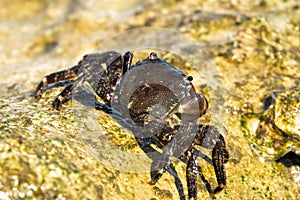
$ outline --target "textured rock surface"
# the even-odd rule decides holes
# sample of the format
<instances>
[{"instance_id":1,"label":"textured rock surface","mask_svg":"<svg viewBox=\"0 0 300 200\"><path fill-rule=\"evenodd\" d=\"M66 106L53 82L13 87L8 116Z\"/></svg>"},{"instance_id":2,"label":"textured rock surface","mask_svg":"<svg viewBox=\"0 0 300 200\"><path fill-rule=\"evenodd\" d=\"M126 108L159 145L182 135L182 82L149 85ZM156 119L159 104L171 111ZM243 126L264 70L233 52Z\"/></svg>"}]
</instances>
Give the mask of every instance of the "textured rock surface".
<instances>
[{"instance_id":1,"label":"textured rock surface","mask_svg":"<svg viewBox=\"0 0 300 200\"><path fill-rule=\"evenodd\" d=\"M172 176L165 174L154 187L147 184L150 178L149 171L145 171L130 173L114 167L114 161L109 165L87 149L82 137L82 131L87 129L81 119L89 119L87 114L94 113L93 118L99 120L97 124L107 138L117 146L116 152L142 153L133 139L132 135L107 116L96 111L86 112L87 108L75 100L66 104L60 113L51 109L52 101L60 91L60 87L48 90L41 101L36 103L32 96L33 89L44 75L76 64L84 54L93 52L104 40L129 29L147 26L172 28L192 38L204 46L218 67L224 87L225 104L219 106L225 111L225 125L229 133L225 136L230 154L230 160L226 165L228 180L228 185L224 191L217 195L217 199L298 199L300 194L299 166L285 167L280 163L266 162L254 153L245 135L242 131L240 122L243 114L251 112L257 113L263 110L263 98L270 92L298 87L300 80L300 17L300 9L296 1L226 1L187 1L159 0L148 3L131 0L125 4L120 1L83 1L79 0L45 1L36 0L28 1L16 1L12 4L6 0L2 0L0 4L2 8L0 12L0 134L0 199L19 199L24 198L55 199L179 199ZM212 166L200 159L204 175L214 187L216 183ZM117 163L126 163L125 158L120 162L121 157L110 152L110 148L104 144L96 144L104 148L104 154L117 159ZM185 164L175 163L182 180L185 186ZM209 197L204 184L199 180L199 198ZM165 57L171 61L176 65L176 60Z\"/></svg>"},{"instance_id":2,"label":"textured rock surface","mask_svg":"<svg viewBox=\"0 0 300 200\"><path fill-rule=\"evenodd\" d=\"M253 113L247 113L242 121L243 127L251 145L257 150L259 154L263 157L274 161L279 159L289 152L293 152L297 154L299 159L300 154L299 121L299 90L297 89L295 90L291 90L279 92L275 92L268 96L265 101L265 106L266 110L263 112L255 114Z\"/></svg>"}]
</instances>

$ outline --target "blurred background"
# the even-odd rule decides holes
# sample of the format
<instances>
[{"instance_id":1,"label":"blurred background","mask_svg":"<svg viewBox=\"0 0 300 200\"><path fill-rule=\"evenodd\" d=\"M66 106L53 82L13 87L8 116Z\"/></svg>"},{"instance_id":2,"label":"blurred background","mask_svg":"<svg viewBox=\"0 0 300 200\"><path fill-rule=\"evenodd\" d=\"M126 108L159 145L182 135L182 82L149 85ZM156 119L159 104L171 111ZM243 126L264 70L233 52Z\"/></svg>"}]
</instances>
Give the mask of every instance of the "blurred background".
<instances>
[{"instance_id":1,"label":"blurred background","mask_svg":"<svg viewBox=\"0 0 300 200\"><path fill-rule=\"evenodd\" d=\"M77 131L86 129L80 122L80 114L75 117L72 107L65 106L60 114L52 109L51 105L54 98L61 91L61 87L49 89L38 104L31 95L41 78L50 73L73 66L86 54L94 52L103 41L133 28L154 27L166 28L179 32L201 44L217 67L224 87L219 93L224 93L225 102L220 107L224 114L224 125L227 129L226 140L230 156L227 168L227 188L215 197L219 199L300 199L300 94L299 90L300 76L300 1L296 0L188 0L154 0L148 1L130 0L126 1L118 0L54 0L50 1L42 0L15 1L1 0L0 5L0 163L0 199L167 199L179 199L173 177L166 172L154 187L146 183L150 180L150 172L131 173L109 168L88 150ZM123 152L141 152L131 134L109 117L96 111L95 117L106 136ZM199 159L204 174L214 188L216 183L213 167L208 163ZM175 161L175 166L183 183L186 197L185 164ZM199 199L210 199L204 183L198 180ZM176 66L176 59L166 58Z\"/></svg>"}]
</instances>

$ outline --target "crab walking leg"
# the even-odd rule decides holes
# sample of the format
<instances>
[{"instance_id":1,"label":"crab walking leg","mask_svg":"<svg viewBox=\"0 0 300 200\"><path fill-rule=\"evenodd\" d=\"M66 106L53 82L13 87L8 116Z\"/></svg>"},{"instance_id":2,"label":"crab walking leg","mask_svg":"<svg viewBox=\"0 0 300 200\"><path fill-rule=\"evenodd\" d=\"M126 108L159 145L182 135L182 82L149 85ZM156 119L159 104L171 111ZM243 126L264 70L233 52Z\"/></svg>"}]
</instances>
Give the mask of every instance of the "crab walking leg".
<instances>
[{"instance_id":1,"label":"crab walking leg","mask_svg":"<svg viewBox=\"0 0 300 200\"><path fill-rule=\"evenodd\" d=\"M197 195L197 181L198 167L199 167L196 155L194 154L194 150L192 149L186 152L188 160L186 173L188 190L188 196L190 200L196 199Z\"/></svg>"},{"instance_id":2,"label":"crab walking leg","mask_svg":"<svg viewBox=\"0 0 300 200\"><path fill-rule=\"evenodd\" d=\"M208 191L210 192L211 190L211 186L209 182L207 181L202 172L202 170L200 166L201 165L198 165L197 170L198 170L198 174L200 177L203 183L204 183L207 190Z\"/></svg>"},{"instance_id":3,"label":"crab walking leg","mask_svg":"<svg viewBox=\"0 0 300 200\"><path fill-rule=\"evenodd\" d=\"M150 144L154 144L161 148L160 144L152 138L136 138L137 141L139 145L142 149L153 162L152 161L151 168L151 179L150 184L153 185L160 179L163 174L168 168L171 163L171 158L173 154L175 147L176 143L176 139L174 137L173 139L170 143L163 148L163 153L160 153L150 146Z\"/></svg>"},{"instance_id":4,"label":"crab walking leg","mask_svg":"<svg viewBox=\"0 0 300 200\"><path fill-rule=\"evenodd\" d=\"M77 77L83 74L94 74L96 78L105 71L109 71L112 79L116 79L115 75L119 76L118 75L119 71L118 67L121 63L121 56L118 52L113 51L109 51L99 54L98 53L85 55L79 63L73 67L68 69L53 73L44 77L37 87L35 91L35 97L38 101L42 95L42 90L49 84L55 83L60 81L72 79Z\"/></svg>"},{"instance_id":5,"label":"crab walking leg","mask_svg":"<svg viewBox=\"0 0 300 200\"><path fill-rule=\"evenodd\" d=\"M163 153L158 156L155 158L155 162L152 162L151 169L151 179L150 184L154 184L159 180L170 164L171 162L171 158L173 155L176 143L176 139L174 137L171 142L163 148Z\"/></svg>"},{"instance_id":6,"label":"crab walking leg","mask_svg":"<svg viewBox=\"0 0 300 200\"><path fill-rule=\"evenodd\" d=\"M54 101L53 104L53 108L54 108L59 111L60 111L62 107L62 103L66 101L74 92L75 91L86 81L88 75L83 75L79 77L74 81L74 82L66 87L57 97Z\"/></svg>"},{"instance_id":7,"label":"crab walking leg","mask_svg":"<svg viewBox=\"0 0 300 200\"><path fill-rule=\"evenodd\" d=\"M212 159L215 172L217 178L218 186L212 192L212 194L214 194L218 193L223 190L226 185L226 171L224 165L228 160L229 158L229 154L227 150L225 148L225 142L223 136L220 134L218 142L215 144L212 153Z\"/></svg>"},{"instance_id":8,"label":"crab walking leg","mask_svg":"<svg viewBox=\"0 0 300 200\"><path fill-rule=\"evenodd\" d=\"M204 183L207 190L207 191L211 191L211 186L204 176L202 172L202 170L199 164L198 163L198 159L197 161L197 172L203 182ZM181 161L188 165L188 157L184 155L183 154L180 158ZM199 154L198 156L199 152L195 149L192 150L195 152L193 152L196 157L199 158ZM208 163L210 163L209 161Z\"/></svg>"},{"instance_id":9,"label":"crab walking leg","mask_svg":"<svg viewBox=\"0 0 300 200\"><path fill-rule=\"evenodd\" d=\"M175 169L175 168L172 163L171 163L167 169L168 173L172 175L174 178L175 184L180 197L180 200L185 200L184 189L183 190L183 185L178 175L176 170Z\"/></svg>"},{"instance_id":10,"label":"crab walking leg","mask_svg":"<svg viewBox=\"0 0 300 200\"><path fill-rule=\"evenodd\" d=\"M162 156L161 154L152 147L151 148L150 144L154 144L159 146L159 144L151 138L136 138L138 144L141 148L152 161L154 162L158 159L157 158ZM180 200L185 200L183 185L178 175L176 170L172 163L170 163L168 167L165 170L164 168L164 172L166 171L174 177L176 187L180 197ZM152 180L148 183L152 184L155 184L155 182L153 183Z\"/></svg>"},{"instance_id":11,"label":"crab walking leg","mask_svg":"<svg viewBox=\"0 0 300 200\"><path fill-rule=\"evenodd\" d=\"M80 66L79 64L67 70L64 70L50 74L44 77L40 82L37 87L35 91L35 99L39 100L41 98L42 94L42 90L49 84L55 83L60 81L67 80L74 78L78 75L78 72L80 68Z\"/></svg>"}]
</instances>

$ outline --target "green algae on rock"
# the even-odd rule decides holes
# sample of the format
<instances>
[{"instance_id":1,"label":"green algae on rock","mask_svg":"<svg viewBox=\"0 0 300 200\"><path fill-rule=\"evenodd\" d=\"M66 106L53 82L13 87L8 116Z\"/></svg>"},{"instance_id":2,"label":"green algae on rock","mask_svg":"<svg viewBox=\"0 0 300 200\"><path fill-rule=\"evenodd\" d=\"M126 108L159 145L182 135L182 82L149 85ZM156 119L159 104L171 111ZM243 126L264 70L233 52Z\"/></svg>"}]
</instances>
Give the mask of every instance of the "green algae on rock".
<instances>
[{"instance_id":1,"label":"green algae on rock","mask_svg":"<svg viewBox=\"0 0 300 200\"><path fill-rule=\"evenodd\" d=\"M25 1L17 0L12 4L7 0L1 0L0 4L3 8L0 13L1 22L0 27L1 71L0 86L0 136L6 136L0 139L0 176L8 177L12 183L0 177L0 196L18 199L23 198L53 199L51 195L57 194L56 199L68 198L97 199L178 199L177 192L172 177L166 174L155 187L148 186L149 173L127 173L109 168L94 157L83 145L72 119L64 117L69 106L64 109L63 115L52 112L50 105L55 95L44 100L42 105L34 105L32 112L26 112L31 102L15 105L21 101L20 94L27 96L34 87L41 76L76 61L85 53L91 53L103 40L134 27L154 26L175 29L191 37L202 44L212 56L221 73L221 78L229 92L226 98L226 127L228 131L227 139L231 158L228 165L228 185L224 193L218 194L218 199L298 199L300 194L299 165L287 169L283 166L274 162L263 162L253 155L247 139L240 130L240 119L245 113L256 112L263 106L262 99L268 93L294 87L300 85L300 48L300 10L297 1L276 0L260 1L239 1L225 0L220 2L213 0L161 0L149 1L146 6L138 0L123 1L93 0L87 1L81 0L43 1L37 0ZM9 167L2 165L13 153L24 159L37 160L37 156L43 156L36 167L43 166L53 161L43 158L44 153L62 165L52 165L58 168L49 170L45 166L43 174L39 174L40 180L47 180L51 196L46 193L35 193L36 189L41 191L41 184L30 185L33 179L30 173L26 177L26 170L12 170L13 166L19 166L19 160L11 159ZM116 124L112 128L113 120L106 117L98 117L99 125L116 146L132 152L141 151L130 137L130 133L120 132ZM60 171L64 172L60 180L75 179L81 174L86 175L66 187L52 177ZM185 187L185 164L179 163L176 167ZM40 144L39 149L54 147L52 152L31 151L35 144ZM213 174L213 168L204 168L205 163L201 163L205 176ZM205 186L200 180L198 186L200 193L206 194ZM79 172L67 169L75 165ZM10 138L27 136L27 140ZM56 186L51 187L51 180L56 181ZM21 145L19 141L29 142ZM209 181L215 181L212 175ZM3 143L10 143L3 148ZM36 170L32 167L28 172ZM55 171L50 174L46 171ZM122 8L116 10L112 7ZM85 187L89 189L82 192ZM17 130L18 125L22 130Z\"/></svg>"},{"instance_id":2,"label":"green algae on rock","mask_svg":"<svg viewBox=\"0 0 300 200\"><path fill-rule=\"evenodd\" d=\"M269 104L265 106L267 108L264 112L256 114L251 113L247 114L242 121L242 125L248 139L252 147L259 152L262 157L268 160L276 160L283 156L287 153L291 151L295 152L298 156L300 153L300 90L296 89L297 90L291 90L279 93L274 93L265 100Z\"/></svg>"}]
</instances>

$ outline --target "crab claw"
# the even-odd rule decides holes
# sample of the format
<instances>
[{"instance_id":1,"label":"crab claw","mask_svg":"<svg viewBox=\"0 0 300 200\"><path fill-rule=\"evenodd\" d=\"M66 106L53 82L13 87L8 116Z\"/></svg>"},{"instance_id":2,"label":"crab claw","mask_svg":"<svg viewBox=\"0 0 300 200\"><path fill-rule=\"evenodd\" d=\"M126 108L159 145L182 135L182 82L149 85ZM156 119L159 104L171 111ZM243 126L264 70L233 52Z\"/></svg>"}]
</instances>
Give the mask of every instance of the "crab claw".
<instances>
[{"instance_id":1,"label":"crab claw","mask_svg":"<svg viewBox=\"0 0 300 200\"><path fill-rule=\"evenodd\" d=\"M163 169L155 170L156 171L151 171L150 176L151 174L151 180L147 183L151 185L157 184L156 183L161 177L166 170L164 167Z\"/></svg>"},{"instance_id":2,"label":"crab claw","mask_svg":"<svg viewBox=\"0 0 300 200\"><path fill-rule=\"evenodd\" d=\"M178 116L185 121L193 122L206 113L206 112L208 108L208 101L204 95L200 94L196 94L187 98L182 103L179 108L179 113L177 113Z\"/></svg>"}]
</instances>

